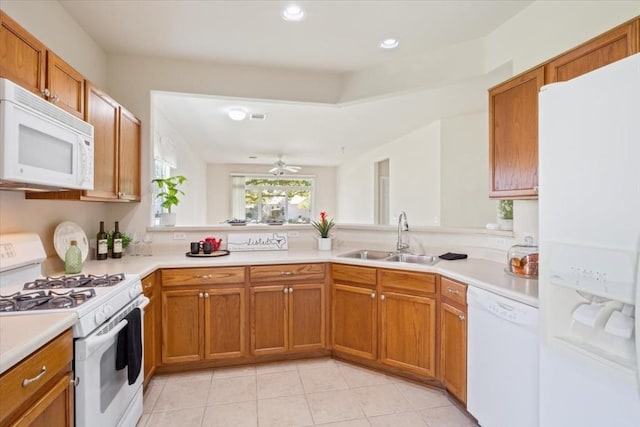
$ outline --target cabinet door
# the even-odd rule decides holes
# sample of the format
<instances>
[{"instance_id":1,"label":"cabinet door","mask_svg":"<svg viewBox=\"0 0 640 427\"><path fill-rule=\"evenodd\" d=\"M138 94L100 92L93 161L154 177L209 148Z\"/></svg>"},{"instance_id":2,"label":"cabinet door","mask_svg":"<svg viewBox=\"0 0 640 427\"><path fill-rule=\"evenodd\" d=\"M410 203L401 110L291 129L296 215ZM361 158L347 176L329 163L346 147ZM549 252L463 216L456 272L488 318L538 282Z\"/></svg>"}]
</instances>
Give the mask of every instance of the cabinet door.
<instances>
[{"instance_id":1,"label":"cabinet door","mask_svg":"<svg viewBox=\"0 0 640 427\"><path fill-rule=\"evenodd\" d=\"M547 83L566 81L629 56L639 51L639 21L637 20L611 30L552 60L546 66L545 75Z\"/></svg>"},{"instance_id":2,"label":"cabinet door","mask_svg":"<svg viewBox=\"0 0 640 427\"><path fill-rule=\"evenodd\" d=\"M332 346L334 350L370 360L375 360L377 355L376 349L377 341L376 337L377 329L376 325L377 307L376 291L368 288L346 285L339 283L334 283L332 289Z\"/></svg>"},{"instance_id":3,"label":"cabinet door","mask_svg":"<svg viewBox=\"0 0 640 427\"><path fill-rule=\"evenodd\" d=\"M436 299L426 297L385 291L380 296L381 328L380 358L382 363L425 376L435 376L436 318Z\"/></svg>"},{"instance_id":4,"label":"cabinet door","mask_svg":"<svg viewBox=\"0 0 640 427\"><path fill-rule=\"evenodd\" d=\"M325 317L325 284L303 284L293 285L289 287L288 307L289 315L289 350L306 350L321 349L325 347L325 338L326 334L325 329L326 322Z\"/></svg>"},{"instance_id":5,"label":"cabinet door","mask_svg":"<svg viewBox=\"0 0 640 427\"><path fill-rule=\"evenodd\" d=\"M40 426L49 426L72 427L74 424L74 392L72 384L73 379L71 372L62 377L40 398L12 425L15 427Z\"/></svg>"},{"instance_id":6,"label":"cabinet door","mask_svg":"<svg viewBox=\"0 0 640 427\"><path fill-rule=\"evenodd\" d=\"M144 316L144 328L143 332L144 346L144 384L146 385L151 378L155 369L156 351L156 309L158 303L157 293L155 289L155 275L153 274L142 279L143 291L144 295L149 298L149 303L145 309Z\"/></svg>"},{"instance_id":7,"label":"cabinet door","mask_svg":"<svg viewBox=\"0 0 640 427\"><path fill-rule=\"evenodd\" d=\"M88 82L86 90L87 95L86 110L86 121L94 126L94 189L85 191L85 196L111 199L117 199L117 145L119 125L119 105L106 94Z\"/></svg>"},{"instance_id":8,"label":"cabinet door","mask_svg":"<svg viewBox=\"0 0 640 427\"><path fill-rule=\"evenodd\" d=\"M537 198L538 176L538 92L544 81L544 67L540 67L517 77L489 90L490 168L491 189L490 196L497 198Z\"/></svg>"},{"instance_id":9,"label":"cabinet door","mask_svg":"<svg viewBox=\"0 0 640 427\"><path fill-rule=\"evenodd\" d=\"M205 292L205 316L204 320L205 338L205 359L222 359L238 357L246 355L246 340L245 327L246 323L245 288L207 288Z\"/></svg>"},{"instance_id":10,"label":"cabinet door","mask_svg":"<svg viewBox=\"0 0 640 427\"><path fill-rule=\"evenodd\" d=\"M288 318L287 307L287 303L288 287L277 285L279 286L260 286L251 288L251 348L254 355L281 353L286 351L288 347L288 339L287 322Z\"/></svg>"},{"instance_id":11,"label":"cabinet door","mask_svg":"<svg viewBox=\"0 0 640 427\"><path fill-rule=\"evenodd\" d=\"M466 403L467 365L467 331L466 312L459 309L446 303L441 303L441 379L446 388L460 400Z\"/></svg>"},{"instance_id":12,"label":"cabinet door","mask_svg":"<svg viewBox=\"0 0 640 427\"><path fill-rule=\"evenodd\" d=\"M201 322L203 306L203 292L199 290L162 291L162 363L174 363L196 361L201 359L202 349L201 344L203 335Z\"/></svg>"},{"instance_id":13,"label":"cabinet door","mask_svg":"<svg viewBox=\"0 0 640 427\"><path fill-rule=\"evenodd\" d=\"M119 123L118 190L118 195L120 199L134 201L139 201L141 193L140 174L141 147L140 122L136 117L121 106L120 111Z\"/></svg>"},{"instance_id":14,"label":"cabinet door","mask_svg":"<svg viewBox=\"0 0 640 427\"><path fill-rule=\"evenodd\" d=\"M31 91L41 96L45 87L46 53L46 47L2 11L0 11L0 77L6 78Z\"/></svg>"},{"instance_id":15,"label":"cabinet door","mask_svg":"<svg viewBox=\"0 0 640 427\"><path fill-rule=\"evenodd\" d=\"M47 78L48 100L59 107L84 120L85 99L84 94L85 80L82 74L77 71L51 51L47 51Z\"/></svg>"}]
</instances>

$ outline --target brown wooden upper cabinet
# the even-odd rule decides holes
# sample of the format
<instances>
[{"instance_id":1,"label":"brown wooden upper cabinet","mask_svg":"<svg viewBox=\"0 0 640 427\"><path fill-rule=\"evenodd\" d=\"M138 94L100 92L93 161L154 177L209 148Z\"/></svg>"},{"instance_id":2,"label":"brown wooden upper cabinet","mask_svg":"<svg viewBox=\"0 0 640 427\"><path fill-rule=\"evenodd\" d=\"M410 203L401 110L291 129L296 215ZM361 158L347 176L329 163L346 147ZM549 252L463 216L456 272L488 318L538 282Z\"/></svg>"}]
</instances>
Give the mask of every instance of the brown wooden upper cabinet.
<instances>
[{"instance_id":1,"label":"brown wooden upper cabinet","mask_svg":"<svg viewBox=\"0 0 640 427\"><path fill-rule=\"evenodd\" d=\"M490 197L506 199L536 199L538 194L538 92L542 85L571 79L636 53L640 51L640 19L637 17L632 20L501 84L489 89L489 99Z\"/></svg>"},{"instance_id":2,"label":"brown wooden upper cabinet","mask_svg":"<svg viewBox=\"0 0 640 427\"><path fill-rule=\"evenodd\" d=\"M77 190L57 192L44 192L26 193L26 199L52 199L98 201L115 201L120 202L139 201L141 196L140 170L141 156L141 125L138 119L99 88L87 80L86 85L86 113L85 120L94 126L94 190Z\"/></svg>"},{"instance_id":3,"label":"brown wooden upper cabinet","mask_svg":"<svg viewBox=\"0 0 640 427\"><path fill-rule=\"evenodd\" d=\"M39 41L21 26L2 11L0 11L0 77L6 78L39 95L72 114L83 119L85 105L84 88L85 80L83 76Z\"/></svg>"},{"instance_id":4,"label":"brown wooden upper cabinet","mask_svg":"<svg viewBox=\"0 0 640 427\"><path fill-rule=\"evenodd\" d=\"M489 93L490 147L490 157L491 197L508 198L537 198L538 173L538 93L544 82L544 67L538 67L491 89Z\"/></svg>"}]
</instances>

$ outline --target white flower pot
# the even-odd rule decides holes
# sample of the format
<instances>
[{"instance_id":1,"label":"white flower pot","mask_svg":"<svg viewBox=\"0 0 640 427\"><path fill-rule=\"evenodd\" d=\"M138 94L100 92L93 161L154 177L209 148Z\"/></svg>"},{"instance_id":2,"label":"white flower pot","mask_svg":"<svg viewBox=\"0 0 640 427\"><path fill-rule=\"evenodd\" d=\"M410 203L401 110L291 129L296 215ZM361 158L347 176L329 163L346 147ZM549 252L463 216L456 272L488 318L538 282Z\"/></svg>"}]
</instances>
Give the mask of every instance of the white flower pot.
<instances>
[{"instance_id":1,"label":"white flower pot","mask_svg":"<svg viewBox=\"0 0 640 427\"><path fill-rule=\"evenodd\" d=\"M332 246L332 238L328 237L326 238L318 238L318 250L327 251L331 250Z\"/></svg>"},{"instance_id":2,"label":"white flower pot","mask_svg":"<svg viewBox=\"0 0 640 427\"><path fill-rule=\"evenodd\" d=\"M176 213L174 212L172 213L162 213L161 216L161 225L166 226L175 226L176 224Z\"/></svg>"},{"instance_id":3,"label":"white flower pot","mask_svg":"<svg viewBox=\"0 0 640 427\"><path fill-rule=\"evenodd\" d=\"M498 218L498 222L499 228L500 230L509 231L513 230L513 220L511 219L506 219Z\"/></svg>"}]
</instances>

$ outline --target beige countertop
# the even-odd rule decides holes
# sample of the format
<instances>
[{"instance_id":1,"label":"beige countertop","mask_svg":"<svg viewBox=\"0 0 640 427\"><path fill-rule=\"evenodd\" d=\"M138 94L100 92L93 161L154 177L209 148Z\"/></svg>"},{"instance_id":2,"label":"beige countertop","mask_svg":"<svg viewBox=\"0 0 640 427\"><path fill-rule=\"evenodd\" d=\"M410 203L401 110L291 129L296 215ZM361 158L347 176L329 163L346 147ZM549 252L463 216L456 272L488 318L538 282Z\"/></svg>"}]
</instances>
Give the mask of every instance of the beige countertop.
<instances>
[{"instance_id":1,"label":"beige countertop","mask_svg":"<svg viewBox=\"0 0 640 427\"><path fill-rule=\"evenodd\" d=\"M192 258L185 256L185 251L181 251L177 254L146 256L126 256L119 260L91 261L84 264L83 273L99 274L112 273L122 273L138 274L142 277L160 268L209 267L220 266L233 266L290 263L329 262L427 272L433 272L506 297L534 307L538 307L538 281L514 277L504 272L504 264L477 258L452 261L441 260L433 266L427 266L414 264L344 258L337 255L351 251L348 248L331 251L306 250L233 252L227 256L207 258Z\"/></svg>"},{"instance_id":2,"label":"beige countertop","mask_svg":"<svg viewBox=\"0 0 640 427\"><path fill-rule=\"evenodd\" d=\"M58 335L74 325L77 320L76 313L62 312L60 313L8 315L0 316L0 374L6 371Z\"/></svg>"},{"instance_id":3,"label":"beige countertop","mask_svg":"<svg viewBox=\"0 0 640 427\"><path fill-rule=\"evenodd\" d=\"M82 273L87 274L125 273L130 274L137 274L143 277L160 268L177 268L256 265L293 263L326 262L436 273L535 307L538 307L538 281L512 277L504 272L504 264L482 259L470 259L451 261L441 260L433 266L344 258L337 255L349 252L349 248L331 251L303 250L275 251L233 252L227 256L207 258L191 258L185 256L185 251L163 255L145 256L126 256L119 260L91 261L84 263ZM56 313L7 316L0 317L0 374L74 324L77 319L76 315L71 313Z\"/></svg>"}]
</instances>

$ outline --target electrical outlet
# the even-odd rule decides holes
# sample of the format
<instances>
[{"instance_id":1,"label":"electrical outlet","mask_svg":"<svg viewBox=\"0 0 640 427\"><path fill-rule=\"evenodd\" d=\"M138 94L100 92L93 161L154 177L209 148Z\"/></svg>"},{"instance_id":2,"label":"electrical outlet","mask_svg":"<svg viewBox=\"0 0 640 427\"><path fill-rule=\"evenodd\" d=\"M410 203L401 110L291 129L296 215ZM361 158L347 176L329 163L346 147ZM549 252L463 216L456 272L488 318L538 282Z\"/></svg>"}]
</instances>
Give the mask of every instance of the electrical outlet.
<instances>
[{"instance_id":1,"label":"electrical outlet","mask_svg":"<svg viewBox=\"0 0 640 427\"><path fill-rule=\"evenodd\" d=\"M174 232L173 235L173 240L186 240L186 233L182 232Z\"/></svg>"},{"instance_id":2,"label":"electrical outlet","mask_svg":"<svg viewBox=\"0 0 640 427\"><path fill-rule=\"evenodd\" d=\"M506 249L507 245L507 243L506 239L502 238L497 238L496 240L495 238L495 243L496 247L502 249Z\"/></svg>"}]
</instances>

